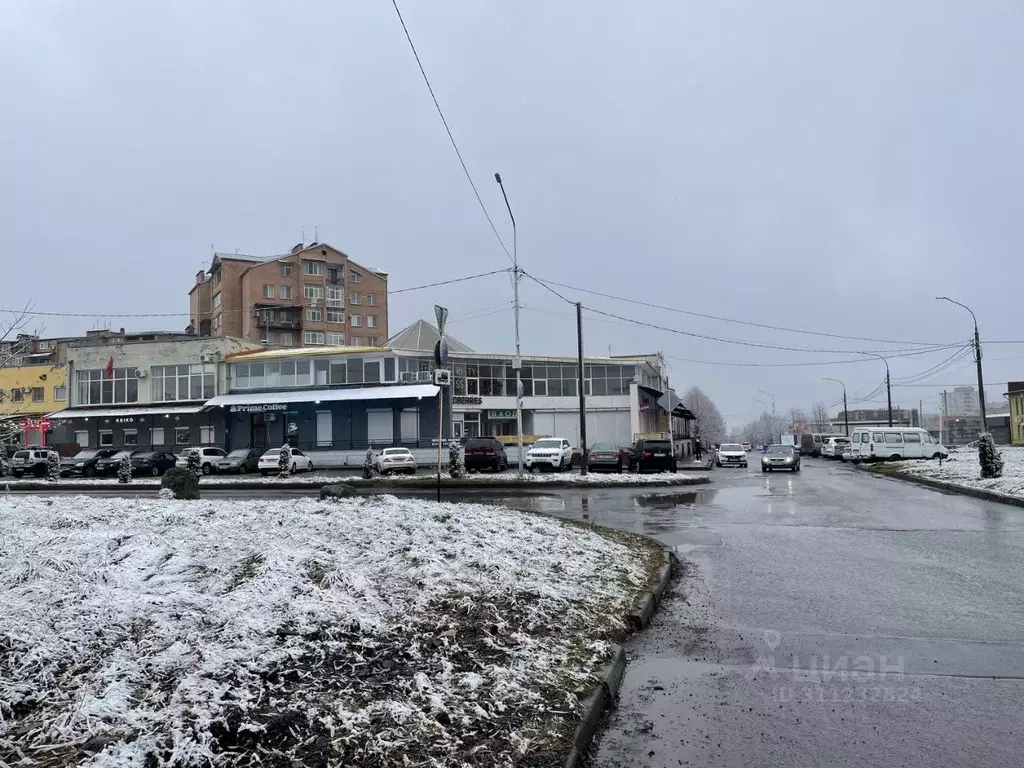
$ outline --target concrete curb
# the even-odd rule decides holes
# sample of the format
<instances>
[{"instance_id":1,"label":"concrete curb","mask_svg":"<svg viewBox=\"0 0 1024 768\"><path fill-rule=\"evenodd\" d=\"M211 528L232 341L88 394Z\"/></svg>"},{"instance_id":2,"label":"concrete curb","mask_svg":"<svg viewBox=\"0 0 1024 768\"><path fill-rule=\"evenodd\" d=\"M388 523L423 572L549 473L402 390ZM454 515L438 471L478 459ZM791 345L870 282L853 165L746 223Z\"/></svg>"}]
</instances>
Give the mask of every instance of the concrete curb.
<instances>
[{"instance_id":1,"label":"concrete curb","mask_svg":"<svg viewBox=\"0 0 1024 768\"><path fill-rule=\"evenodd\" d=\"M866 467L857 467L861 470L876 476L914 484L949 493L963 495L993 502L1006 504L1020 507L1024 507L1024 498L1009 495L998 492L973 488L950 482L894 471L888 471Z\"/></svg>"},{"instance_id":2,"label":"concrete curb","mask_svg":"<svg viewBox=\"0 0 1024 768\"><path fill-rule=\"evenodd\" d=\"M614 707L624 678L627 661L624 647L616 645L610 662L603 669L599 677L600 683L594 687L585 700L582 719L575 732L572 749L565 763L565 768L579 768L588 752L605 713ZM671 578L675 557L668 548L662 548L663 562L659 569L658 579L649 591L640 600L635 610L628 615L627 619L636 631L647 627L663 597Z\"/></svg>"}]
</instances>

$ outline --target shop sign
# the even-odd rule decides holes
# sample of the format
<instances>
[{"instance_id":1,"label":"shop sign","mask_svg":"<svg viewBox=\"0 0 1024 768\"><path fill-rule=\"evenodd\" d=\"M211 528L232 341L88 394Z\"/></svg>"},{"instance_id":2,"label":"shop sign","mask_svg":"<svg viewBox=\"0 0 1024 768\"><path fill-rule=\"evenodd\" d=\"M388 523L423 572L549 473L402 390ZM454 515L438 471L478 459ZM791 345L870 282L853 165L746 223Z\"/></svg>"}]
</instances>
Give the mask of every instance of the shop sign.
<instances>
[{"instance_id":1,"label":"shop sign","mask_svg":"<svg viewBox=\"0 0 1024 768\"><path fill-rule=\"evenodd\" d=\"M115 417L115 423L122 424L131 424L135 422L134 417Z\"/></svg>"},{"instance_id":2,"label":"shop sign","mask_svg":"<svg viewBox=\"0 0 1024 768\"><path fill-rule=\"evenodd\" d=\"M228 410L232 413L260 413L280 411L286 411L289 407L285 404L258 404L236 405L230 406Z\"/></svg>"},{"instance_id":3,"label":"shop sign","mask_svg":"<svg viewBox=\"0 0 1024 768\"><path fill-rule=\"evenodd\" d=\"M454 405L474 405L479 406L483 404L482 398L477 396L454 396L452 400Z\"/></svg>"},{"instance_id":4,"label":"shop sign","mask_svg":"<svg viewBox=\"0 0 1024 768\"><path fill-rule=\"evenodd\" d=\"M500 410L489 410L487 413L487 418L495 420L500 420L515 419L517 414L516 409L502 409Z\"/></svg>"}]
</instances>

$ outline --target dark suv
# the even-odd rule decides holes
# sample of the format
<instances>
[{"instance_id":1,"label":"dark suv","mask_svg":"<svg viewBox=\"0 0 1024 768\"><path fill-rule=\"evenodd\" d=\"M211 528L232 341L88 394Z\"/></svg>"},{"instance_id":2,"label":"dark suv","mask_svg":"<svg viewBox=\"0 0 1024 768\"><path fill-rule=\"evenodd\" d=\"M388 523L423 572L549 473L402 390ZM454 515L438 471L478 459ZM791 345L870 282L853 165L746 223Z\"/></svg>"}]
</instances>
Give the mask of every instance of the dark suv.
<instances>
[{"instance_id":1,"label":"dark suv","mask_svg":"<svg viewBox=\"0 0 1024 768\"><path fill-rule=\"evenodd\" d=\"M628 453L629 471L633 472L656 471L677 471L677 461L672 451L672 446L669 440L661 439L640 439L633 444Z\"/></svg>"},{"instance_id":2,"label":"dark suv","mask_svg":"<svg viewBox=\"0 0 1024 768\"><path fill-rule=\"evenodd\" d=\"M472 437L465 440L465 467L467 471L487 469L498 471L507 470L509 466L508 458L504 446L496 439L492 437Z\"/></svg>"},{"instance_id":3,"label":"dark suv","mask_svg":"<svg viewBox=\"0 0 1024 768\"><path fill-rule=\"evenodd\" d=\"M117 453L117 449L109 448L83 450L74 456L62 461L61 470L61 475L78 475L89 477L96 475L96 466L98 461L108 458Z\"/></svg>"}]
</instances>

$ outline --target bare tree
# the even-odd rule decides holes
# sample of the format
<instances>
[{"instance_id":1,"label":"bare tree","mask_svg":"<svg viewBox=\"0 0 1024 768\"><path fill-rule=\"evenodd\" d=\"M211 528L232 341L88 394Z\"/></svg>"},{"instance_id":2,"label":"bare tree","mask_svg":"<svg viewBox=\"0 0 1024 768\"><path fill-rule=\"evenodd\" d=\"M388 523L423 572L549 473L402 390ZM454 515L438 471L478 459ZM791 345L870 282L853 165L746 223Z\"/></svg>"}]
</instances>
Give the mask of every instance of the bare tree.
<instances>
[{"instance_id":1,"label":"bare tree","mask_svg":"<svg viewBox=\"0 0 1024 768\"><path fill-rule=\"evenodd\" d=\"M727 433L725 421L716 405L700 388L693 386L683 396L683 403L696 416L698 436L703 440L718 444L724 441Z\"/></svg>"},{"instance_id":2,"label":"bare tree","mask_svg":"<svg viewBox=\"0 0 1024 768\"><path fill-rule=\"evenodd\" d=\"M33 304L30 300L22 309L0 313L0 367L8 367L24 354L33 350L33 345L41 331L25 332L32 317ZM0 395L0 442L6 445L17 440L22 426L13 418L19 410L12 401L7 399L5 393Z\"/></svg>"},{"instance_id":3,"label":"bare tree","mask_svg":"<svg viewBox=\"0 0 1024 768\"><path fill-rule=\"evenodd\" d=\"M812 417L813 431L818 432L830 432L830 418L827 406L823 402L818 402L813 406L812 413Z\"/></svg>"}]
</instances>

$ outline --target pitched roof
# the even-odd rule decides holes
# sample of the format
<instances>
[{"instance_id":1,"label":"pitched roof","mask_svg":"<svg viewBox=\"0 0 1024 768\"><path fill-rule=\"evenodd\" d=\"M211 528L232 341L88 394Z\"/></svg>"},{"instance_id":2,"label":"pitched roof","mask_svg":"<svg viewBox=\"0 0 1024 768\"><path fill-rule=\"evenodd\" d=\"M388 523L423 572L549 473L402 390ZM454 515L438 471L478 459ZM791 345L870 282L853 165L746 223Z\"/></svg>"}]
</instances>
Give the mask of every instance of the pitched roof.
<instances>
[{"instance_id":1,"label":"pitched roof","mask_svg":"<svg viewBox=\"0 0 1024 768\"><path fill-rule=\"evenodd\" d=\"M433 352L435 345L441 336L437 327L422 319L408 326L400 331L386 342L385 346L391 349L426 352ZM455 353L473 353L474 350L448 335L447 339L450 352Z\"/></svg>"}]
</instances>

